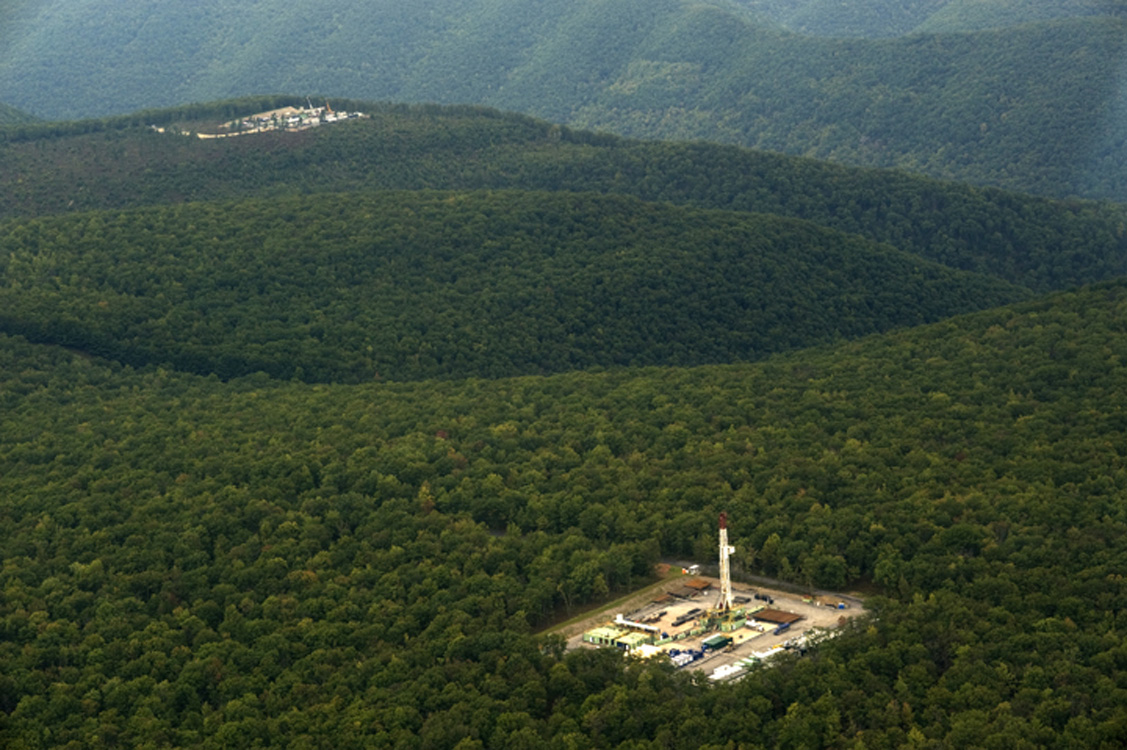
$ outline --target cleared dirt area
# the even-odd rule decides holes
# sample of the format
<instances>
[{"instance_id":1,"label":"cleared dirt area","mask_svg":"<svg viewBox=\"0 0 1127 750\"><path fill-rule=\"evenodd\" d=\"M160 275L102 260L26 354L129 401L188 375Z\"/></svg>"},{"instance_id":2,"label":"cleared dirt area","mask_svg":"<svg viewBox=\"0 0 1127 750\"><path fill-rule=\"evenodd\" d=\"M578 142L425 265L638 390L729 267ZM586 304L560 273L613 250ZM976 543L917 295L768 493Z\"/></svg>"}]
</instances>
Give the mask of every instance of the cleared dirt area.
<instances>
[{"instance_id":1,"label":"cleared dirt area","mask_svg":"<svg viewBox=\"0 0 1127 750\"><path fill-rule=\"evenodd\" d=\"M766 586L733 585L733 615L722 627L708 616L718 603L719 581L704 577L679 577L664 581L584 619L570 622L558 632L567 638L568 648L591 648L600 647L584 641L584 633L602 635L616 630L631 634L621 640L630 640L638 633L651 635L658 645L632 648L632 653L687 662L684 668L705 671L716 680L735 679L745 673L750 661L766 661L787 648L802 649L812 640L829 636L841 625L864 612L862 599L849 595L831 594L809 597ZM717 647L717 641L731 641Z\"/></svg>"}]
</instances>

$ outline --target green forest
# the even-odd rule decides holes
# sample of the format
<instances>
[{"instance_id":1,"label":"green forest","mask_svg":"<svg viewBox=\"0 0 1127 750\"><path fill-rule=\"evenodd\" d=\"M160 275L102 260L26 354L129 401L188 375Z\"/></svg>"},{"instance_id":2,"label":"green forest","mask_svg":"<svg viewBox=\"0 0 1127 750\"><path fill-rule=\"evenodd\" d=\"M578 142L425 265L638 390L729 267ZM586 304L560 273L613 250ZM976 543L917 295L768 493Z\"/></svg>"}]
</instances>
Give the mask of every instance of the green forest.
<instances>
[{"instance_id":1,"label":"green forest","mask_svg":"<svg viewBox=\"0 0 1127 750\"><path fill-rule=\"evenodd\" d=\"M978 31L1069 18L1127 16L1127 7L1116 0L874 0L862 3L842 3L829 0L732 0L736 4L747 9L757 19L767 21L794 32L819 36L880 38L901 36L906 34Z\"/></svg>"},{"instance_id":2,"label":"green forest","mask_svg":"<svg viewBox=\"0 0 1127 750\"><path fill-rule=\"evenodd\" d=\"M11 224L0 230L0 329L135 364L170 364L177 369L226 377L262 371L274 377L356 382L375 378L494 377L624 365L688 365L756 360L770 353L935 320L1024 298L1029 291L991 277L954 271L884 246L794 220L648 204L622 197L533 192L435 193L413 191L362 196L333 195L154 208L117 214L97 213Z\"/></svg>"},{"instance_id":3,"label":"green forest","mask_svg":"<svg viewBox=\"0 0 1127 750\"><path fill-rule=\"evenodd\" d=\"M913 31L931 33L955 32L1009 27L1036 22L1071 18L1092 17L1127 18L1127 7L1117 0L950 0L914 28Z\"/></svg>"},{"instance_id":4,"label":"green forest","mask_svg":"<svg viewBox=\"0 0 1127 750\"><path fill-rule=\"evenodd\" d=\"M0 103L0 128L34 122L35 118L10 106Z\"/></svg>"},{"instance_id":5,"label":"green forest","mask_svg":"<svg viewBox=\"0 0 1127 750\"><path fill-rule=\"evenodd\" d=\"M200 140L191 133L306 98L280 95L233 99L71 122L26 122L0 127L0 703L0 748L18 750L129 748L788 750L823 748L1119 748L1127 743L1127 205L1054 198L710 143L641 141L480 107L332 100L367 117L295 132ZM730 683L598 648L569 650L552 626L655 582L658 564L715 561L717 513L726 511L739 574L772 577L800 591L833 590L864 597L865 612L804 654L792 651ZM438 23L436 0L401 9Z\"/></svg>"},{"instance_id":6,"label":"green forest","mask_svg":"<svg viewBox=\"0 0 1127 750\"><path fill-rule=\"evenodd\" d=\"M1127 490L1126 405L1127 285L1116 282L754 364L618 370L503 379L318 386L254 376L226 381L159 368L134 368L7 336L0 338L3 595L0 605L0 737L6 747L692 747L1113 747L1124 743L1124 494ZM561 652L560 642L533 633L555 613L642 580L659 557L714 555L713 518L727 508L742 565L824 587L871 580L870 618L805 657L791 657L736 684L714 687L658 664L624 663L615 651Z\"/></svg>"},{"instance_id":7,"label":"green forest","mask_svg":"<svg viewBox=\"0 0 1127 750\"><path fill-rule=\"evenodd\" d=\"M304 132L204 141L153 132L149 126L196 128L275 107L303 103L299 98L277 96L138 113L125 117L0 130L0 187L9 199L0 205L0 218L40 216L77 210L120 209L154 204L369 190L526 190L611 193L693 207L764 213L809 221L895 247L950 267L992 276L1042 292L1127 274L1127 211L1122 204L1050 200L1022 194L937 181L896 172L844 167L817 161L713 144L635 141L561 127L519 115L480 108L392 105L342 100L337 106L369 113L371 118Z\"/></svg>"},{"instance_id":8,"label":"green forest","mask_svg":"<svg viewBox=\"0 0 1127 750\"><path fill-rule=\"evenodd\" d=\"M580 127L644 138L707 140L875 167L885 167L1056 197L1079 196L1127 201L1127 88L1127 15L1114 0L941 0L781 3L776 0L583 0L564 4L515 0L420 0L412 3L300 0L230 4L210 0L185 6L147 0L124 4L110 0L43 0L9 4L0 33L0 100L48 120L93 117L223 98L282 92L357 99L489 105Z\"/></svg>"}]
</instances>

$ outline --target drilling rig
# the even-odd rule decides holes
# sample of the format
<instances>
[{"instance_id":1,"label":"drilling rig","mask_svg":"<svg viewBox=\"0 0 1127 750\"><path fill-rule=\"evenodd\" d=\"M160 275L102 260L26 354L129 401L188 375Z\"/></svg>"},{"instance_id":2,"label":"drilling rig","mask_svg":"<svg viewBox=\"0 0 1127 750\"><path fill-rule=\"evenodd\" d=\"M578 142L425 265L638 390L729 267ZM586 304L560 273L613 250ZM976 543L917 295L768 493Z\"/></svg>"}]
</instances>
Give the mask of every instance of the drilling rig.
<instances>
[{"instance_id":1,"label":"drilling rig","mask_svg":"<svg viewBox=\"0 0 1127 750\"><path fill-rule=\"evenodd\" d=\"M715 609L716 614L726 615L732 608L732 593L730 567L730 555L735 552L735 548L728 545L727 524L726 512L721 512L719 518L719 561L720 593L719 600Z\"/></svg>"}]
</instances>

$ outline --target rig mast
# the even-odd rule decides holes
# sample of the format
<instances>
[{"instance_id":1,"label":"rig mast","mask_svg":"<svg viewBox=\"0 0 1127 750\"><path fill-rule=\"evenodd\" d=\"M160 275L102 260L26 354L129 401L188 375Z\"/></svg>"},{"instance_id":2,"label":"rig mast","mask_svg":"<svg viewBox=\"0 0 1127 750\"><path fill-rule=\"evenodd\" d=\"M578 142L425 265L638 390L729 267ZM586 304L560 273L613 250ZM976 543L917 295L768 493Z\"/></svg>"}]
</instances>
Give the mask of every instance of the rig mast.
<instances>
[{"instance_id":1,"label":"rig mast","mask_svg":"<svg viewBox=\"0 0 1127 750\"><path fill-rule=\"evenodd\" d=\"M732 605L732 594L729 555L735 552L735 548L728 545L727 524L727 517L725 512L721 512L719 518L719 561L720 583L720 598L717 608L725 613L731 611Z\"/></svg>"}]
</instances>

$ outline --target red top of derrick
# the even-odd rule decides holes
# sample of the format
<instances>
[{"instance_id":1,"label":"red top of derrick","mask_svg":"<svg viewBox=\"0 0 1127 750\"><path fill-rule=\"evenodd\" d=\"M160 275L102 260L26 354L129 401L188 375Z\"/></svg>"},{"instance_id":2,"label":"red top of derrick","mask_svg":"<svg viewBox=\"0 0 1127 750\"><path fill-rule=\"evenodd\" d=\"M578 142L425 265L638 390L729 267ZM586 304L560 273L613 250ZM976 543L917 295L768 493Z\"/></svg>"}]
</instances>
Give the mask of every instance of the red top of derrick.
<instances>
[{"instance_id":1,"label":"red top of derrick","mask_svg":"<svg viewBox=\"0 0 1127 750\"><path fill-rule=\"evenodd\" d=\"M719 518L719 529L726 529L727 523L727 519L726 512L721 512Z\"/></svg>"}]
</instances>

